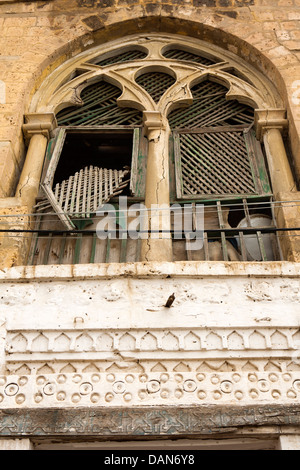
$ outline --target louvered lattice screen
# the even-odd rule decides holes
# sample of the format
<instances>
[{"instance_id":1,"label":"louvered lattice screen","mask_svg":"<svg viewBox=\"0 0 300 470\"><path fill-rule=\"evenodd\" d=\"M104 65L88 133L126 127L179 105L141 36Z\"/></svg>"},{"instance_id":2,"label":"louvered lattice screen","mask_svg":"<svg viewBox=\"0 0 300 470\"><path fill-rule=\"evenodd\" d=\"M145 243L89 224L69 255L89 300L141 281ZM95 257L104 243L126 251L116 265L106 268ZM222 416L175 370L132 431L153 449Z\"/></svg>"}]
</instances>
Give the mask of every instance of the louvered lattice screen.
<instances>
[{"instance_id":1,"label":"louvered lattice screen","mask_svg":"<svg viewBox=\"0 0 300 470\"><path fill-rule=\"evenodd\" d=\"M100 66L105 66L114 64L127 62L133 60L137 60L144 59L148 55L146 52L138 50L130 50L128 51L122 52L117 54L110 57L101 56L94 60L93 63Z\"/></svg>"},{"instance_id":2,"label":"louvered lattice screen","mask_svg":"<svg viewBox=\"0 0 300 470\"><path fill-rule=\"evenodd\" d=\"M188 51L177 49L172 49L168 50L163 53L164 57L171 59L185 61L191 61L202 65L206 65L207 66L212 65L218 62L216 59L216 61Z\"/></svg>"},{"instance_id":3,"label":"louvered lattice screen","mask_svg":"<svg viewBox=\"0 0 300 470\"><path fill-rule=\"evenodd\" d=\"M194 101L192 105L185 109L177 109L170 113L169 118L170 127L174 129L187 128L191 129L196 128L214 126L231 125L252 124L254 117L253 109L246 105L240 103L234 100L226 100L225 96L228 91L228 89L221 85L207 80L198 84L191 89Z\"/></svg>"},{"instance_id":4,"label":"louvered lattice screen","mask_svg":"<svg viewBox=\"0 0 300 470\"><path fill-rule=\"evenodd\" d=\"M67 179L55 185L53 190L49 184L42 185L48 197L38 203L36 207L38 212L47 209L52 206L65 226L70 230L74 225L72 220L89 218L105 203L109 201L111 197L119 195L129 183L129 170L116 170L96 167L91 165L84 168L72 175Z\"/></svg>"},{"instance_id":5,"label":"louvered lattice screen","mask_svg":"<svg viewBox=\"0 0 300 470\"><path fill-rule=\"evenodd\" d=\"M167 74L160 72L149 72L138 77L136 80L137 83L146 90L155 102L158 103L160 99L167 90L174 84L176 80L171 76Z\"/></svg>"},{"instance_id":6,"label":"louvered lattice screen","mask_svg":"<svg viewBox=\"0 0 300 470\"><path fill-rule=\"evenodd\" d=\"M180 150L180 162L179 162L181 186L180 190L182 196L189 195L246 194L256 193L256 191L250 163L245 143L244 135L243 131L227 131L222 132L190 133L179 133L178 135Z\"/></svg>"},{"instance_id":7,"label":"louvered lattice screen","mask_svg":"<svg viewBox=\"0 0 300 470\"><path fill-rule=\"evenodd\" d=\"M57 120L59 126L94 126L117 125L129 125L136 126L142 124L142 114L135 109L127 108L120 108L117 104L116 100L122 94L120 89L104 81L101 81L84 89L81 94L81 98L84 104L80 107L74 107L65 109L58 113Z\"/></svg>"},{"instance_id":8,"label":"louvered lattice screen","mask_svg":"<svg viewBox=\"0 0 300 470\"><path fill-rule=\"evenodd\" d=\"M120 171L111 169L101 168L92 166L86 167L55 186L54 191L55 198L64 211L71 217L90 217L91 213L95 212L102 204L107 202L111 197L119 194L129 182L128 176L130 171L122 170ZM127 175L127 181L125 178Z\"/></svg>"}]
</instances>

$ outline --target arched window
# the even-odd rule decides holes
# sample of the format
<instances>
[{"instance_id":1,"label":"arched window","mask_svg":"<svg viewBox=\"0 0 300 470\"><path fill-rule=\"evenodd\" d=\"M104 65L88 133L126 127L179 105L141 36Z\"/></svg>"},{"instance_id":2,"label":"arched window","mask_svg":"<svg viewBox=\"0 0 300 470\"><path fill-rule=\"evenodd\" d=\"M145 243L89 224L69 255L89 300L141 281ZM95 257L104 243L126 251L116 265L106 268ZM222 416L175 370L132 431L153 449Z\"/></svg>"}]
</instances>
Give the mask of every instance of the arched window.
<instances>
[{"instance_id":1,"label":"arched window","mask_svg":"<svg viewBox=\"0 0 300 470\"><path fill-rule=\"evenodd\" d=\"M188 206L193 214L198 204L204 205L204 241L202 249L191 251L187 242L191 233L182 233L181 239L175 236L174 217L170 223L170 236L173 260L251 260L260 261L281 259L280 249L274 229L276 225L272 203L273 194L263 146L255 134L255 110L274 107L275 100L266 85L262 86L253 70L246 74L244 64L240 67L229 52L222 56L218 48L196 47L183 40L177 44L170 38L155 39L155 47L151 47L151 40L147 39L141 47L132 40L127 46L84 54L81 65L77 61L74 73L65 77L48 100L48 107L56 112L57 127L48 147L36 209L39 216L39 227L51 232L51 237L37 237L32 247L29 264L140 261L140 239L130 239L123 235L128 226L128 209L137 202L148 204L161 201L169 205ZM96 235L97 209L107 202L115 205L118 237L103 241ZM118 196L126 196L129 206L121 211ZM198 229L193 216L192 232Z\"/></svg>"},{"instance_id":2,"label":"arched window","mask_svg":"<svg viewBox=\"0 0 300 470\"><path fill-rule=\"evenodd\" d=\"M56 136L50 144L50 151L51 158L44 170L44 178L42 178L42 185L46 198L38 203L38 209L44 209L52 206L65 226L70 229L83 227L92 223L91 218L96 214L98 207L108 202L112 198L125 191L128 186L132 187L130 175L133 160L137 159L138 146L135 139L139 139L139 132L135 133L142 125L142 113L134 109L117 107L117 98L122 94L118 88L102 80L85 88L81 93L82 105L79 111L78 107L66 108L57 114L57 121L60 129ZM55 150L51 153L52 146Z\"/></svg>"},{"instance_id":3,"label":"arched window","mask_svg":"<svg viewBox=\"0 0 300 470\"><path fill-rule=\"evenodd\" d=\"M199 252L188 252L189 259L250 260L275 259L281 255L270 246L270 235L265 236L255 233L245 236L240 232L232 237L223 233L214 232L214 228L230 228L257 223L275 224L270 203L272 194L263 152L260 144L257 140L253 129L254 119L254 112L253 108L236 100L225 100L228 90L225 86L207 79L192 87L193 103L185 109L177 109L169 114L169 121L172 132L174 169L173 174L173 196L176 201L202 201L205 205L205 227L208 232L204 233L205 241L205 248Z\"/></svg>"},{"instance_id":4,"label":"arched window","mask_svg":"<svg viewBox=\"0 0 300 470\"><path fill-rule=\"evenodd\" d=\"M176 189L178 198L190 197L224 197L241 195L250 196L256 194L265 194L270 195L270 189L265 183L269 182L264 167L263 157L258 146L254 152L255 138L252 128L254 121L254 109L235 100L226 100L227 89L223 86L206 79L192 88L193 104L186 109L173 111L169 116L169 122L174 135L175 145ZM261 173L256 172L257 167L262 169Z\"/></svg>"}]
</instances>

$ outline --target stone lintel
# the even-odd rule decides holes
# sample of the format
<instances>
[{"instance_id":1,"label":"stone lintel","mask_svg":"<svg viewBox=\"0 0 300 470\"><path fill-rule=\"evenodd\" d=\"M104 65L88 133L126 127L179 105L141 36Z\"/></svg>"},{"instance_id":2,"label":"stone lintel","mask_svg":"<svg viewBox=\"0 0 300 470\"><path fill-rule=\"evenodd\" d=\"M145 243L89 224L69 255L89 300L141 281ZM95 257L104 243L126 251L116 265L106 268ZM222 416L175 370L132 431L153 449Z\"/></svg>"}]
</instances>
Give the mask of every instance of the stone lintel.
<instances>
[{"instance_id":1,"label":"stone lintel","mask_svg":"<svg viewBox=\"0 0 300 470\"><path fill-rule=\"evenodd\" d=\"M272 129L278 129L281 133L287 129L288 125L288 121L286 118L286 109L255 109L255 120L254 124L257 138L262 141L264 135L267 130Z\"/></svg>"},{"instance_id":2,"label":"stone lintel","mask_svg":"<svg viewBox=\"0 0 300 470\"><path fill-rule=\"evenodd\" d=\"M152 407L118 408L91 407L79 408L12 409L0 410L0 437L5 438L30 437L31 439L35 437L95 437L100 438L168 436L176 437L193 436L218 436L226 434L234 435L250 427L259 431L263 427L275 427L274 435L284 433L286 429L292 426L295 430L300 428L300 405L296 404L289 405L233 406L218 406L208 407L202 406L180 407Z\"/></svg>"},{"instance_id":3,"label":"stone lintel","mask_svg":"<svg viewBox=\"0 0 300 470\"><path fill-rule=\"evenodd\" d=\"M26 115L25 116L25 122L23 125L23 131L25 139L28 142L34 134L39 134L43 135L49 139L53 130L57 127L57 123L56 118L54 113L31 113Z\"/></svg>"}]
</instances>

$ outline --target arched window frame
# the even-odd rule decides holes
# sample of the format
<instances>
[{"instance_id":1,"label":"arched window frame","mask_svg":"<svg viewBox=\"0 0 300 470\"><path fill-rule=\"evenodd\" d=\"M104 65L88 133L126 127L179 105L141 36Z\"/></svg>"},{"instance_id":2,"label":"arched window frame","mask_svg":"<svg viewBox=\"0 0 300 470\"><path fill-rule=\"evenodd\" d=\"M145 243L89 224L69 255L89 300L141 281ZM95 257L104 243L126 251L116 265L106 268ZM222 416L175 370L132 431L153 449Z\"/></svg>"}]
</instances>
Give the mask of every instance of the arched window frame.
<instances>
[{"instance_id":1,"label":"arched window frame","mask_svg":"<svg viewBox=\"0 0 300 470\"><path fill-rule=\"evenodd\" d=\"M108 80L122 89L122 94L118 100L119 106L127 106L136 108L142 111L144 115L144 126L149 142L154 141L157 135L165 131L164 141L168 139L170 130L168 125L167 116L175 108L191 104L192 100L191 87L195 82L208 76L219 83L227 84L229 90L225 99L235 99L246 104L253 106L256 111L256 124L257 136L261 132L261 141L269 129L282 130L288 122L284 119L281 99L271 83L246 64L235 58L233 54L199 41L196 48L194 42L177 37L161 37L155 34L149 41L149 35L139 37L138 48L148 52L146 58L120 63L116 62L103 67L96 65L97 57L106 55L113 56L118 50L121 44L111 44L101 48L101 54L96 50L86 52L69 62L68 67L64 66L49 77L34 98L27 120L31 120L33 115L52 115L69 106L81 105L80 90L104 76ZM149 70L163 70L176 75L176 82L161 98L157 103L135 82L135 77L142 74L145 68ZM164 52L173 47L180 47L185 50L193 51L207 57L214 58L217 62L211 65L195 64L189 61L177 61L164 57ZM130 53L136 46L137 38L129 38L125 47ZM268 116L275 113L275 124L270 119L260 119L265 111ZM287 174L287 178L292 185L291 175ZM24 131L29 131L30 123L26 128L25 124ZM240 77L248 77L246 81Z\"/></svg>"}]
</instances>

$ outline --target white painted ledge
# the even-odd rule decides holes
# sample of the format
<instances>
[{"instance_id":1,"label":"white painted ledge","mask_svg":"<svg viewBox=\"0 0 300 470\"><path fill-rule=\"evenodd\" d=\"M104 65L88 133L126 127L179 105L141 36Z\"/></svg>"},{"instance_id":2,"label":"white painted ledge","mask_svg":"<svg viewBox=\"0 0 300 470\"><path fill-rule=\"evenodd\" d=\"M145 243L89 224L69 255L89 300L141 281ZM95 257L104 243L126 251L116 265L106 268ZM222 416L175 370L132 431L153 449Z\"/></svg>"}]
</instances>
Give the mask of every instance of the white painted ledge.
<instances>
[{"instance_id":1,"label":"white painted ledge","mask_svg":"<svg viewBox=\"0 0 300 470\"><path fill-rule=\"evenodd\" d=\"M291 450L300 450L300 436L299 434L297 435L284 435L280 436L279 441L279 448L278 450L290 451Z\"/></svg>"},{"instance_id":2,"label":"white painted ledge","mask_svg":"<svg viewBox=\"0 0 300 470\"><path fill-rule=\"evenodd\" d=\"M33 450L33 448L31 443L29 439L25 438L23 439L0 439L0 451L6 450L9 451L15 451L19 450L23 451L28 450Z\"/></svg>"},{"instance_id":3,"label":"white painted ledge","mask_svg":"<svg viewBox=\"0 0 300 470\"><path fill-rule=\"evenodd\" d=\"M120 278L163 278L170 277L174 278L187 277L197 278L216 277L289 277L294 278L300 276L300 263L284 262L211 262L184 261L180 262L154 262L91 264L65 265L57 265L21 266L0 270L0 282L22 281L61 280L103 279Z\"/></svg>"}]
</instances>

